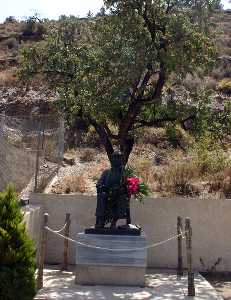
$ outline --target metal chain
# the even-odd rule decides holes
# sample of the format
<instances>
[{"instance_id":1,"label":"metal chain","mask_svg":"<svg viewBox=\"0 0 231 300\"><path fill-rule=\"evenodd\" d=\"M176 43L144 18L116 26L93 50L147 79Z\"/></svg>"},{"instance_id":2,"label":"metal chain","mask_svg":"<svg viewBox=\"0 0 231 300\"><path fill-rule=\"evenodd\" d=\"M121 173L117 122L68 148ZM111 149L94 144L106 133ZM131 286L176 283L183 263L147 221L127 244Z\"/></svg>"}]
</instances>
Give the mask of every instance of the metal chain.
<instances>
[{"instance_id":1,"label":"metal chain","mask_svg":"<svg viewBox=\"0 0 231 300\"><path fill-rule=\"evenodd\" d=\"M67 223L65 223L63 227L59 230L54 230L50 229L51 231L55 233L59 233L63 231L67 225Z\"/></svg>"},{"instance_id":2,"label":"metal chain","mask_svg":"<svg viewBox=\"0 0 231 300\"><path fill-rule=\"evenodd\" d=\"M188 231L186 231L179 233L181 234L175 235L167 239L144 247L134 248L119 249L109 248L97 246L86 244L75 240L65 236L56 231L53 230L47 226L43 227L50 232L51 232L65 239L69 240L69 241L80 245L89 248L98 249L102 250L113 251L138 251L156 247L166 243L172 240L176 239L180 236L182 236L184 239L184 234Z\"/></svg>"}]
</instances>

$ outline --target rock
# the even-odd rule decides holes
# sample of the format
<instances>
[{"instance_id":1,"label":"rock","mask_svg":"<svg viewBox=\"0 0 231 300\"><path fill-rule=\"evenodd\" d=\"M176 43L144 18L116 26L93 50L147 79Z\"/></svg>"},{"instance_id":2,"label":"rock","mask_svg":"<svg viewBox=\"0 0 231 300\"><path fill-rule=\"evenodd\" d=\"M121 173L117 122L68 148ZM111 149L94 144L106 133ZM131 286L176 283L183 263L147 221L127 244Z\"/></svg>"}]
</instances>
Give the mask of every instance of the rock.
<instances>
[{"instance_id":1,"label":"rock","mask_svg":"<svg viewBox=\"0 0 231 300\"><path fill-rule=\"evenodd\" d=\"M156 165L163 165L167 164L168 161L166 153L162 152L164 153L161 152L159 153L155 153L154 160Z\"/></svg>"},{"instance_id":2,"label":"rock","mask_svg":"<svg viewBox=\"0 0 231 300\"><path fill-rule=\"evenodd\" d=\"M71 158L66 155L64 155L63 160L64 163L68 165L73 166L75 163L75 159L73 158Z\"/></svg>"}]
</instances>

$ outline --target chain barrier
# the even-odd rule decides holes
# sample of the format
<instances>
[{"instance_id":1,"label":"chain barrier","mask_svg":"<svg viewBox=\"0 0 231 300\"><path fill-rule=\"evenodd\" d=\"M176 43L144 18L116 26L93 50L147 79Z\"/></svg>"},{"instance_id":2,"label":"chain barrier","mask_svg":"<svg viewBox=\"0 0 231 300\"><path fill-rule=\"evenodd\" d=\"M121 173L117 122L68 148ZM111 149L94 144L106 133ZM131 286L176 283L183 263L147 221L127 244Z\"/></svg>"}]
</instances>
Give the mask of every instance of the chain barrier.
<instances>
[{"instance_id":1,"label":"chain barrier","mask_svg":"<svg viewBox=\"0 0 231 300\"><path fill-rule=\"evenodd\" d=\"M60 231L55 231L50 228L47 226L43 227L50 232L57 235L74 243L89 248L97 249L101 250L112 251L134 251L146 250L147 249L156 247L164 244L172 240L176 239L180 236L182 236L183 239L186 232L187 234L187 231L184 231L177 235L175 235L165 240L155 243L149 245L144 247L135 248L117 249L103 247L86 244L82 242L72 239L61 234L60 235Z\"/></svg>"},{"instance_id":2,"label":"chain barrier","mask_svg":"<svg viewBox=\"0 0 231 300\"><path fill-rule=\"evenodd\" d=\"M63 227L59 230L55 230L49 229L54 233L60 233L61 232L66 228L67 224L66 222Z\"/></svg>"}]
</instances>

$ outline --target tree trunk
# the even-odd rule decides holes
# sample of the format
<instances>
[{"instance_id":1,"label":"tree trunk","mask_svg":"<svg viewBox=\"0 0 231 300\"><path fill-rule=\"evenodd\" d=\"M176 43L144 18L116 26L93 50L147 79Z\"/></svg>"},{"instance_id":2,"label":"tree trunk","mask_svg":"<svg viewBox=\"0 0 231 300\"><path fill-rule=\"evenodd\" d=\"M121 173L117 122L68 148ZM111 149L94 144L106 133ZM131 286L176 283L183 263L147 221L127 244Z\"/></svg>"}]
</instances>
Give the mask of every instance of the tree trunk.
<instances>
[{"instance_id":1,"label":"tree trunk","mask_svg":"<svg viewBox=\"0 0 231 300\"><path fill-rule=\"evenodd\" d=\"M75 148L76 146L76 139L75 132L76 134L76 129L72 127L72 129L71 127L68 131L67 129L66 136L66 143L69 149L70 148Z\"/></svg>"},{"instance_id":2,"label":"tree trunk","mask_svg":"<svg viewBox=\"0 0 231 300\"><path fill-rule=\"evenodd\" d=\"M127 137L123 140L120 141L120 150L123 156L123 164L125 167L127 163L130 155L132 151L134 144L134 136L130 136L128 137Z\"/></svg>"},{"instance_id":3,"label":"tree trunk","mask_svg":"<svg viewBox=\"0 0 231 300\"><path fill-rule=\"evenodd\" d=\"M100 138L101 142L105 149L108 157L109 161L111 161L111 156L114 151L113 145L112 143L112 139L114 139L118 141L118 138L112 137L107 131L103 124L99 123L95 120L88 116L88 119L91 125L94 127ZM122 154L123 158L123 164L125 167L127 163L130 155L132 151L134 144L134 136L129 132L126 133L119 141L120 150Z\"/></svg>"},{"instance_id":4,"label":"tree trunk","mask_svg":"<svg viewBox=\"0 0 231 300\"><path fill-rule=\"evenodd\" d=\"M102 124L97 123L95 120L90 117L88 117L90 124L94 127L100 138L101 142L103 145L106 151L107 155L109 159L109 161L111 160L111 156L114 151L111 139L108 134L104 127L104 125Z\"/></svg>"}]
</instances>

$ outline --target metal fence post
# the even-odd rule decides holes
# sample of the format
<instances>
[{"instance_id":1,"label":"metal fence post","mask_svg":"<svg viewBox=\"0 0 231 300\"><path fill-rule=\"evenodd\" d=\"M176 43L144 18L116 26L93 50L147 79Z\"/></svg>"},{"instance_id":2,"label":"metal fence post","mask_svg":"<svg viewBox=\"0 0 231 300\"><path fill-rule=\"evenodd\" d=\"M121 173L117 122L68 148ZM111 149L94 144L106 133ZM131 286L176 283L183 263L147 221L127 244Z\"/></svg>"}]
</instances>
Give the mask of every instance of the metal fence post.
<instances>
[{"instance_id":1,"label":"metal fence post","mask_svg":"<svg viewBox=\"0 0 231 300\"><path fill-rule=\"evenodd\" d=\"M185 222L186 240L186 250L187 260L188 278L188 296L195 296L195 289L194 278L194 274L192 264L192 231L191 222L190 218L186 218Z\"/></svg>"},{"instance_id":2,"label":"metal fence post","mask_svg":"<svg viewBox=\"0 0 231 300\"><path fill-rule=\"evenodd\" d=\"M39 167L39 160L41 144L42 134L41 130L42 126L42 124L40 120L39 126L39 130L37 140L37 145L36 158L35 175L35 179L34 192L37 192L38 186Z\"/></svg>"},{"instance_id":3,"label":"metal fence post","mask_svg":"<svg viewBox=\"0 0 231 300\"><path fill-rule=\"evenodd\" d=\"M45 212L43 219L43 224L42 229L41 240L39 256L38 277L37 275L37 288L40 289L43 287L43 275L45 256L45 251L47 236L47 229L45 228L48 224L48 216L50 216L46 213Z\"/></svg>"},{"instance_id":4,"label":"metal fence post","mask_svg":"<svg viewBox=\"0 0 231 300\"><path fill-rule=\"evenodd\" d=\"M63 118L61 117L59 121L59 142L58 140L59 146L58 144L59 150L59 162L58 169L59 169L62 163L64 151L64 147L65 131L65 122Z\"/></svg>"},{"instance_id":5,"label":"metal fence post","mask_svg":"<svg viewBox=\"0 0 231 300\"><path fill-rule=\"evenodd\" d=\"M178 260L177 275L182 276L183 274L183 259L182 242L183 238L182 236L183 228L182 221L182 217L178 216L177 221L177 226L178 242Z\"/></svg>"},{"instance_id":6,"label":"metal fence post","mask_svg":"<svg viewBox=\"0 0 231 300\"><path fill-rule=\"evenodd\" d=\"M64 248L63 257L63 261L62 265L61 270L67 270L68 260L68 249L69 243L68 239L64 239ZM68 213L66 214L65 225L66 223L65 230L65 234L64 232L65 237L69 237L70 227L71 222L70 217L70 213Z\"/></svg>"}]
</instances>

